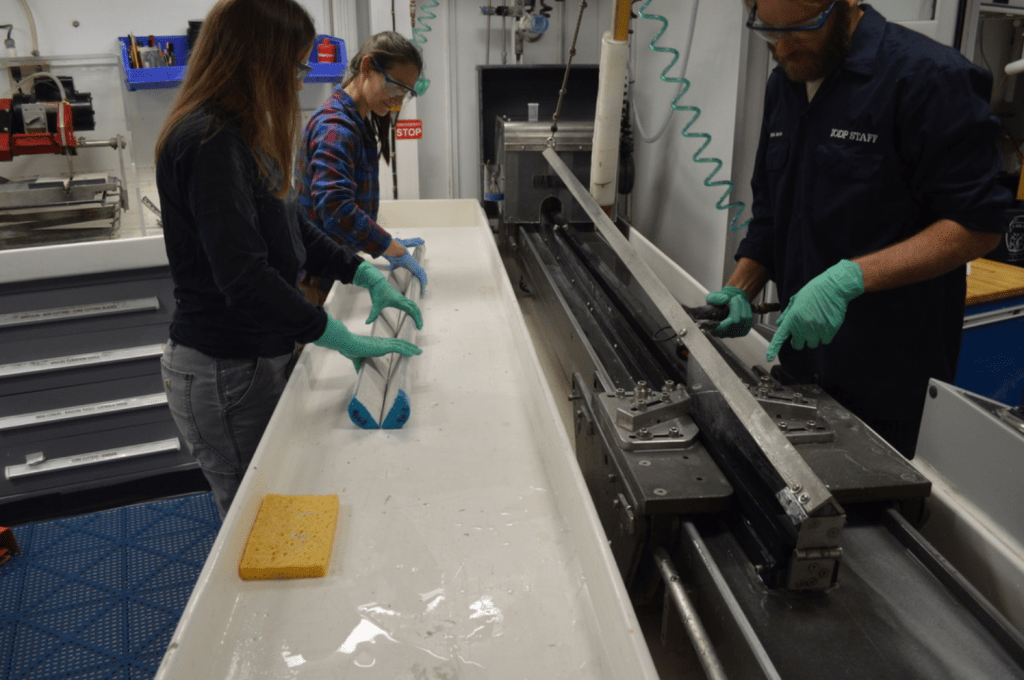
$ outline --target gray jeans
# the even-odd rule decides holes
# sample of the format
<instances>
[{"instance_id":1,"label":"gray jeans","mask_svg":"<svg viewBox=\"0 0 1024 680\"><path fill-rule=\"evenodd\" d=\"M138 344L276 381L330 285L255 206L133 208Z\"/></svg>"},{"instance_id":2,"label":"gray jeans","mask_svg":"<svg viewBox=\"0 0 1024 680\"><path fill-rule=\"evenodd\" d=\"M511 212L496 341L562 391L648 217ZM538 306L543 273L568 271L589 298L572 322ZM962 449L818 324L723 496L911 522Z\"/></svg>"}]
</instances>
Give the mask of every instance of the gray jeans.
<instances>
[{"instance_id":1,"label":"gray jeans","mask_svg":"<svg viewBox=\"0 0 1024 680\"><path fill-rule=\"evenodd\" d=\"M211 487L222 519L227 512L284 388L295 362L296 353L269 358L217 358L168 340L161 361L162 376L170 410L181 434Z\"/></svg>"}]
</instances>

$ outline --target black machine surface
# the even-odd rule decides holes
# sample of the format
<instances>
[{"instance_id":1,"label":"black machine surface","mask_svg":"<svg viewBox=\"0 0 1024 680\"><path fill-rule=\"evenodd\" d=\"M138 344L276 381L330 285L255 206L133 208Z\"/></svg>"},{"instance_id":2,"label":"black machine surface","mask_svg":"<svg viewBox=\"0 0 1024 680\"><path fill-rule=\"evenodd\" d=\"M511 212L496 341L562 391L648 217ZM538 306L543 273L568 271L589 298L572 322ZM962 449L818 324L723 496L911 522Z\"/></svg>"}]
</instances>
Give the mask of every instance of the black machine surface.
<instances>
[{"instance_id":1,"label":"black machine surface","mask_svg":"<svg viewBox=\"0 0 1024 680\"><path fill-rule=\"evenodd\" d=\"M815 385L789 385L783 376L743 364L723 342L707 335L655 279L623 237L630 225L611 223L552 149L545 157L593 220L589 225L565 220L569 207L550 200L536 207L539 223L520 225L503 247L513 254L521 285L539 307L546 344L572 403L577 457L625 583L636 603L648 605L662 596L678 610L707 676L745 678L1024 677L1024 638L938 555L908 522L930 491L930 482L863 423Z\"/></svg>"}]
</instances>

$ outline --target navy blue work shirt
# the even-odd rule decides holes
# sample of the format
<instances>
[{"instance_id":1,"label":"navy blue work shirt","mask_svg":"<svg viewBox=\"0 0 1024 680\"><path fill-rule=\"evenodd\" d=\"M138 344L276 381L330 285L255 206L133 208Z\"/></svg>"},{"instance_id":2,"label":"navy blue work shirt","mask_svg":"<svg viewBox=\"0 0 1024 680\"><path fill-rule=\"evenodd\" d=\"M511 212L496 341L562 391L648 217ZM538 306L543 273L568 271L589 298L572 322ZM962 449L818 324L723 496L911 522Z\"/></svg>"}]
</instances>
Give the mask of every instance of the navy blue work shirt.
<instances>
[{"instance_id":1,"label":"navy blue work shirt","mask_svg":"<svg viewBox=\"0 0 1024 680\"><path fill-rule=\"evenodd\" d=\"M991 74L971 64L954 50L913 31L891 23L869 6L862 6L864 13L853 35L851 49L843 63L827 77L809 103L805 84L792 82L778 66L768 81L763 122L753 179L753 219L735 257L748 257L765 266L778 287L783 305L810 280L838 262L870 253L909 238L940 219L950 219L974 231L1005 232L1003 213L1011 198L995 181L1002 161L997 146L999 123L987 114L992 83ZM788 341L779 356L784 368L800 380L815 380L861 418L895 420L920 417L929 376L953 382L959 350L966 289L964 266L950 273L925 282L861 296L850 303L844 324L832 344L796 351Z\"/></svg>"}]
</instances>

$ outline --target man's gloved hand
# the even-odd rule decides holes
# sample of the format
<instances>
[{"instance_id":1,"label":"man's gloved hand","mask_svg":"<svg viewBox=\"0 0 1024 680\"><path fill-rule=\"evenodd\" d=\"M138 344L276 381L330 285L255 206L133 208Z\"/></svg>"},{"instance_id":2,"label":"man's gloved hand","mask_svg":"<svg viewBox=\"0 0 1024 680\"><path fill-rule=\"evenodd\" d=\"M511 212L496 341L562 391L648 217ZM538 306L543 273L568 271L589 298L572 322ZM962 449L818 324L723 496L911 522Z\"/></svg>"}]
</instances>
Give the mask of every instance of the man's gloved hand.
<instances>
[{"instance_id":1,"label":"man's gloved hand","mask_svg":"<svg viewBox=\"0 0 1024 680\"><path fill-rule=\"evenodd\" d=\"M717 337L743 337L751 330L753 314L748 294L741 289L729 285L718 291L709 293L706 298L707 304L719 306L729 306L729 315L710 332Z\"/></svg>"},{"instance_id":2,"label":"man's gloved hand","mask_svg":"<svg viewBox=\"0 0 1024 680\"><path fill-rule=\"evenodd\" d=\"M391 286L384 275L371 263L364 261L358 267L353 280L354 284L367 289L370 293L372 304L371 312L366 322L368 324L373 322L385 307L392 307L408 313L413 319L416 324L417 329L421 329L423 325L421 313L417 305L408 299Z\"/></svg>"},{"instance_id":3,"label":"man's gloved hand","mask_svg":"<svg viewBox=\"0 0 1024 680\"><path fill-rule=\"evenodd\" d=\"M427 284L427 276L421 265L413 258L409 250L414 247L423 244L424 240L420 238L413 238L409 239L395 239L407 249L407 252L401 256L395 257L383 255L388 261L390 265L389 270L393 270L398 267L403 267L409 270L420 282L420 292L423 293Z\"/></svg>"},{"instance_id":4,"label":"man's gloved hand","mask_svg":"<svg viewBox=\"0 0 1024 680\"><path fill-rule=\"evenodd\" d=\"M383 338L362 336L351 333L343 323L328 315L326 328L321 336L313 344L335 350L352 360L357 372L361 367L362 359L366 357L378 357L392 352L396 352L404 356L410 356L422 354L422 350L410 342L396 338Z\"/></svg>"},{"instance_id":5,"label":"man's gloved hand","mask_svg":"<svg viewBox=\"0 0 1024 680\"><path fill-rule=\"evenodd\" d=\"M834 339L844 319L849 302L865 292L861 267L850 260L842 260L810 281L793 296L777 322L778 328L767 352L767 361L773 361L788 338L792 338L792 346L800 351L806 345L810 348L815 348L821 343L828 344Z\"/></svg>"}]
</instances>

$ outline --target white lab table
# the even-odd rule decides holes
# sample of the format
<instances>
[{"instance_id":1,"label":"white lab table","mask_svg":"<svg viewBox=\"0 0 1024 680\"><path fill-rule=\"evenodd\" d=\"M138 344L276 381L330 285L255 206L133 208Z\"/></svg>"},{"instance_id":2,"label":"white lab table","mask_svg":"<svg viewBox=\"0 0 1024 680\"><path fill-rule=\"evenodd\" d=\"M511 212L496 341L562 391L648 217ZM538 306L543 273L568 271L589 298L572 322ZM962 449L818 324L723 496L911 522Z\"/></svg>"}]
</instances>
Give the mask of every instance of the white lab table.
<instances>
[{"instance_id":1,"label":"white lab table","mask_svg":"<svg viewBox=\"0 0 1024 680\"><path fill-rule=\"evenodd\" d=\"M346 409L356 378L351 362L335 352L310 345L304 350L180 621L157 678L306 678L459 679L656 678L656 673L562 425L482 210L474 200L384 202L380 219L394 234L424 237L429 285L421 303L425 324L415 339L425 352L411 363L407 379L412 416L401 430L362 430L350 421ZM238 561L261 499L266 494L339 494L341 510L329 571L325 578L244 582L237 576ZM370 299L361 288L336 285L325 306L354 330L363 330Z\"/></svg>"}]
</instances>

